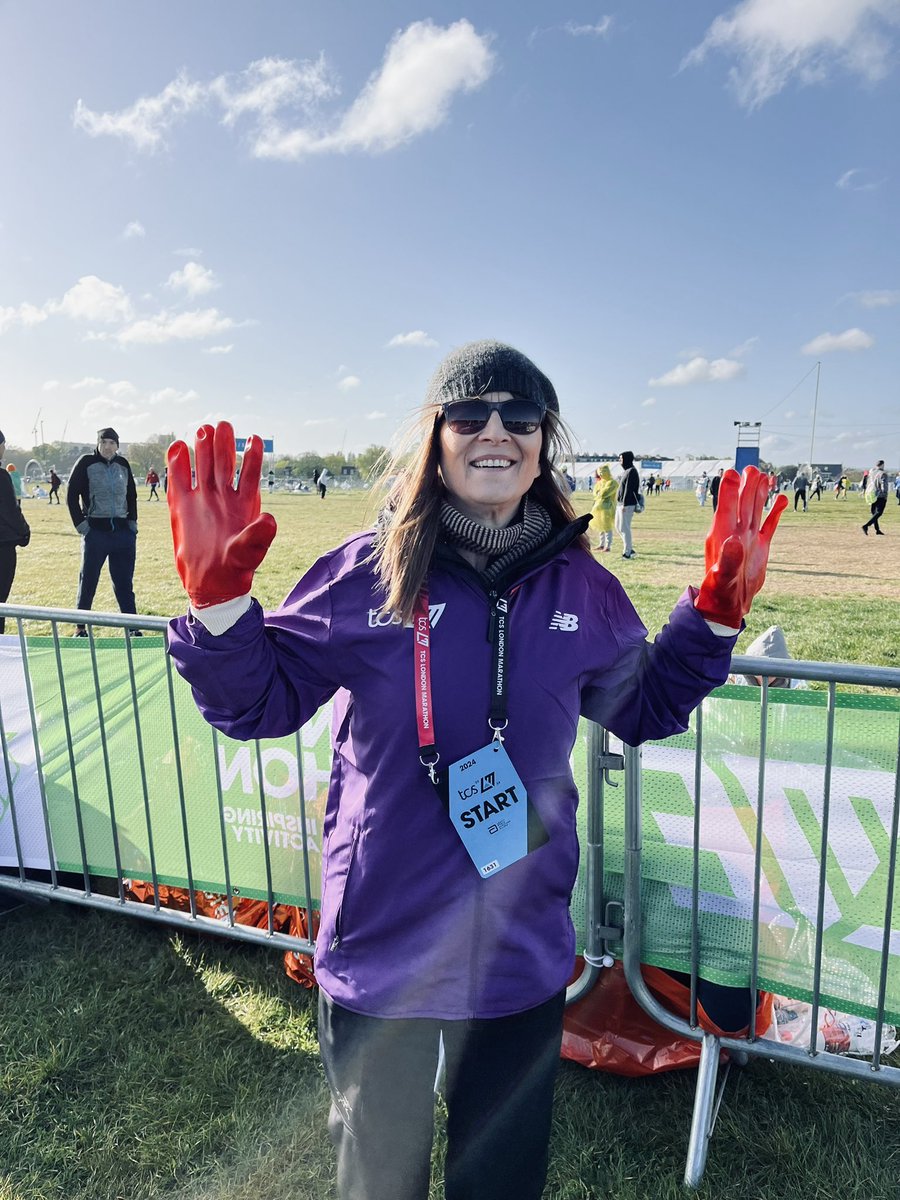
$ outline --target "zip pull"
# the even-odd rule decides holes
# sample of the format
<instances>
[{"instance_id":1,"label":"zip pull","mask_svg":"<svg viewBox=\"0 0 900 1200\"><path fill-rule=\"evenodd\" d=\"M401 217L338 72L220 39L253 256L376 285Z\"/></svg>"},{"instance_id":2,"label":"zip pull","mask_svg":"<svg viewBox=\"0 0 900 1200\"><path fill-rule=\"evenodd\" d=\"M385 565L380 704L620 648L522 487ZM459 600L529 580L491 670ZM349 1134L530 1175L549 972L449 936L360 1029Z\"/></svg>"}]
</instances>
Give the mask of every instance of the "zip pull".
<instances>
[{"instance_id":1,"label":"zip pull","mask_svg":"<svg viewBox=\"0 0 900 1200\"><path fill-rule=\"evenodd\" d=\"M497 629L497 614L499 595L496 590L490 590L489 595L490 602L489 619L487 637L488 643L493 643Z\"/></svg>"}]
</instances>

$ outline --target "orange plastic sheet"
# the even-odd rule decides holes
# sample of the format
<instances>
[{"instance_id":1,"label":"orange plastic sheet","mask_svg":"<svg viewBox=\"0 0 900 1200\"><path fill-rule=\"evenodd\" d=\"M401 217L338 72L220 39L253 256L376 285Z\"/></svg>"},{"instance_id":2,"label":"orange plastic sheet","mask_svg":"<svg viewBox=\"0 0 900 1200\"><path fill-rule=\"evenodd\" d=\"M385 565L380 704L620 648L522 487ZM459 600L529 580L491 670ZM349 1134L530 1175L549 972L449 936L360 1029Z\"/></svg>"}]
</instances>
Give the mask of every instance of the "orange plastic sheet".
<instances>
[{"instance_id":1,"label":"orange plastic sheet","mask_svg":"<svg viewBox=\"0 0 900 1200\"><path fill-rule=\"evenodd\" d=\"M587 995L566 1008L561 1056L588 1067L630 1077L640 1077L666 1071L697 1067L700 1056L700 1043L678 1036L651 1019L638 1004L628 988L622 963L616 960L613 966L602 970L597 982ZM690 1014L690 989L660 969L646 965L641 968L644 979L651 991L674 1014L688 1019ZM762 992L757 1009L757 1030L761 1033L771 1025L773 996ZM698 1003L698 1019L702 1028L717 1035L744 1036L748 1030L726 1031L715 1025ZM576 977L584 962L579 956Z\"/></svg>"},{"instance_id":2,"label":"orange plastic sheet","mask_svg":"<svg viewBox=\"0 0 900 1200\"><path fill-rule=\"evenodd\" d=\"M272 909L273 930L300 937L309 937L306 909L277 903ZM265 901L234 897L232 902L235 924L268 929L268 907ZM289 949L283 956L285 971L292 980L308 989L316 986L311 957ZM227 897L223 894L194 891L194 905L197 913L224 923L228 921ZM190 892L186 889L159 884L159 904L163 907L190 912ZM127 880L125 889L130 897L144 903L154 903L154 889L152 884L145 881ZM318 928L318 912L314 911L312 937L316 935Z\"/></svg>"}]
</instances>

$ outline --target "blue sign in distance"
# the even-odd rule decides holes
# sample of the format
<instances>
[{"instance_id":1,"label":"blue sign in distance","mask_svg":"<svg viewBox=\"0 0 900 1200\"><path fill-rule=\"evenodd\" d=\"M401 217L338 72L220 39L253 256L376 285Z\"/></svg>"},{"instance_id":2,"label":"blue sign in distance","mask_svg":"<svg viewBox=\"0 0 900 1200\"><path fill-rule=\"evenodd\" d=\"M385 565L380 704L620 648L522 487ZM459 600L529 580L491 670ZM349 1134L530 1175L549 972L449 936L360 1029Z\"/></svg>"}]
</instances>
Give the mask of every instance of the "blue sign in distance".
<instances>
[{"instance_id":1,"label":"blue sign in distance","mask_svg":"<svg viewBox=\"0 0 900 1200\"><path fill-rule=\"evenodd\" d=\"M262 439L264 453L274 453L274 439ZM242 453L246 447L246 443L248 439L235 437L236 452Z\"/></svg>"}]
</instances>

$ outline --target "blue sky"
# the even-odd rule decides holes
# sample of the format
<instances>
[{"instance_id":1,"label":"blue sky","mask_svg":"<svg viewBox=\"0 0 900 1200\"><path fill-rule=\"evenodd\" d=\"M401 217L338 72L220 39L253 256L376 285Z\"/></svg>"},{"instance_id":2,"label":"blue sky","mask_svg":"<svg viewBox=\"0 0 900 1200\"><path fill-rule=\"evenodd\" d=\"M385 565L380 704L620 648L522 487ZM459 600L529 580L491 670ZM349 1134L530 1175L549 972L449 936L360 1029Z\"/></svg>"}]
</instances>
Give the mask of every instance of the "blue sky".
<instances>
[{"instance_id":1,"label":"blue sky","mask_svg":"<svg viewBox=\"0 0 900 1200\"><path fill-rule=\"evenodd\" d=\"M735 420L762 421L763 454L779 463L808 460L818 374L814 459L861 466L880 456L900 467L900 137L900 0L746 0L738 4L642 0L610 8L575 0L418 4L394 0L305 3L299 0L0 0L0 425L10 442L90 438L108 423L128 442L227 416L241 433L259 432L285 452L385 445L419 400L435 364L454 345L483 336L507 340L529 354L554 380L568 422L585 450L729 454Z\"/></svg>"}]
</instances>

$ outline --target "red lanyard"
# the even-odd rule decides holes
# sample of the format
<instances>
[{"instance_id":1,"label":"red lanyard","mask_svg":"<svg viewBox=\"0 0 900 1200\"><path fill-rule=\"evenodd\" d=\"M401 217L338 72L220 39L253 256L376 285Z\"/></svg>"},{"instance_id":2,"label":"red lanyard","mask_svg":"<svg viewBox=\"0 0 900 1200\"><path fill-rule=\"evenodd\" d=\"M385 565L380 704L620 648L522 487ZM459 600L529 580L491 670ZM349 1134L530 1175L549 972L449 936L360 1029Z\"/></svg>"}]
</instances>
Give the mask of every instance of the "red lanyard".
<instances>
[{"instance_id":1,"label":"red lanyard","mask_svg":"<svg viewBox=\"0 0 900 1200\"><path fill-rule=\"evenodd\" d=\"M421 763L428 771L431 780L435 783L435 767L440 758L436 743L431 688L430 619L427 589L423 589L418 596L413 619L414 643L414 666L418 739ZM492 650L492 679L489 724L496 740L503 742L501 732L507 725L506 677L508 600L492 592L491 601L490 639Z\"/></svg>"},{"instance_id":2,"label":"red lanyard","mask_svg":"<svg viewBox=\"0 0 900 1200\"><path fill-rule=\"evenodd\" d=\"M424 589L419 595L414 613L414 666L417 703L416 707L420 760L434 780L434 769L440 757L437 751L435 741L431 692L431 662L428 594Z\"/></svg>"}]
</instances>

